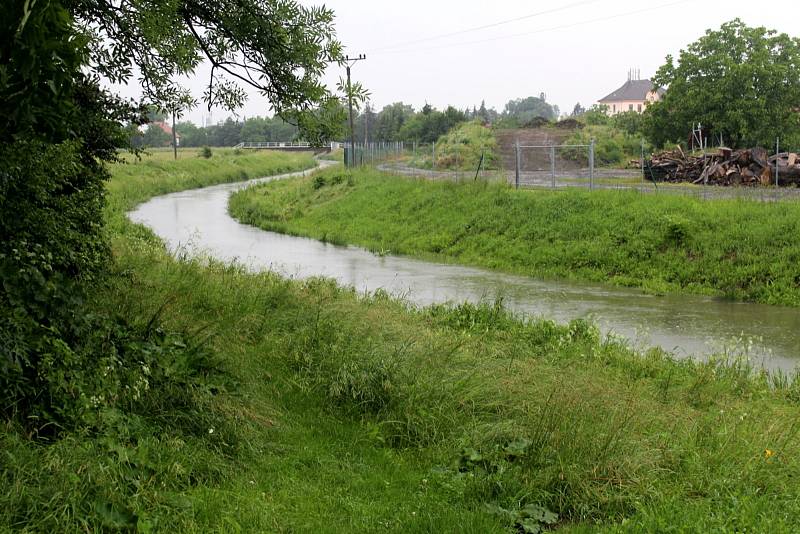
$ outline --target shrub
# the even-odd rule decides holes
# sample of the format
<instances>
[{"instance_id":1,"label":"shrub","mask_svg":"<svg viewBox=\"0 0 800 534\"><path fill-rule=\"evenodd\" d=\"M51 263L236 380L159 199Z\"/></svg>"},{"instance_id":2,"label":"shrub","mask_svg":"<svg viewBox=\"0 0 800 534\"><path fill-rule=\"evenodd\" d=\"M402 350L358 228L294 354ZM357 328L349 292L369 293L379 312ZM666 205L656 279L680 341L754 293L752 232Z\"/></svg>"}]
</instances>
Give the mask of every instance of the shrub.
<instances>
[{"instance_id":1,"label":"shrub","mask_svg":"<svg viewBox=\"0 0 800 534\"><path fill-rule=\"evenodd\" d=\"M524 128L530 128L532 129L545 127L551 125L551 121L545 117L537 116L526 122L521 126Z\"/></svg>"},{"instance_id":2,"label":"shrub","mask_svg":"<svg viewBox=\"0 0 800 534\"><path fill-rule=\"evenodd\" d=\"M590 126L605 125L609 124L610 118L607 114L607 106L600 106L594 105L591 109L586 111L581 117L581 120Z\"/></svg>"},{"instance_id":3,"label":"shrub","mask_svg":"<svg viewBox=\"0 0 800 534\"><path fill-rule=\"evenodd\" d=\"M483 168L495 168L498 160L496 153L497 143L492 130L474 121L467 123L460 124L438 140L436 146L436 169L462 169L476 171L482 154L484 158Z\"/></svg>"},{"instance_id":4,"label":"shrub","mask_svg":"<svg viewBox=\"0 0 800 534\"><path fill-rule=\"evenodd\" d=\"M327 184L325 177L326 176L320 175L322 174L317 174L314 179L312 183L312 186L314 190L318 190L326 186Z\"/></svg>"},{"instance_id":5,"label":"shrub","mask_svg":"<svg viewBox=\"0 0 800 534\"><path fill-rule=\"evenodd\" d=\"M612 126L588 126L581 130L577 130L566 140L566 144L588 145L593 138L595 142L595 164L601 166L624 166L631 160L639 160L641 153L642 138L627 133ZM588 165L588 151L584 148L570 148L563 151L564 157L585 165ZM645 145L646 152L650 149L649 145Z\"/></svg>"},{"instance_id":6,"label":"shrub","mask_svg":"<svg viewBox=\"0 0 800 534\"><path fill-rule=\"evenodd\" d=\"M202 158L210 159L213 155L212 150L207 146L205 146L200 149L198 156Z\"/></svg>"}]
</instances>

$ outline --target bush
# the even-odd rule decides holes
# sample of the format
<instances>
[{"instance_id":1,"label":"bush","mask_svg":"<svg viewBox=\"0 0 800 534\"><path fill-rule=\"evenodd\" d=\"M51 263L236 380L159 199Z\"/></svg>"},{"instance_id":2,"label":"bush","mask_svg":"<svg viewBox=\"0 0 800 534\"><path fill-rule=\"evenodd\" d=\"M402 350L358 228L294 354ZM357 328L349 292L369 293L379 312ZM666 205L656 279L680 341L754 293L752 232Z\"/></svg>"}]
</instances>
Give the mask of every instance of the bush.
<instances>
[{"instance_id":1,"label":"bush","mask_svg":"<svg viewBox=\"0 0 800 534\"><path fill-rule=\"evenodd\" d=\"M326 176L320 175L322 174L317 174L314 179L312 183L312 186L314 190L318 190L326 186L327 184L325 177Z\"/></svg>"},{"instance_id":2,"label":"bush","mask_svg":"<svg viewBox=\"0 0 800 534\"><path fill-rule=\"evenodd\" d=\"M643 115L635 111L627 111L615 115L612 119L612 123L615 128L629 135L643 136Z\"/></svg>"},{"instance_id":3,"label":"bush","mask_svg":"<svg viewBox=\"0 0 800 534\"><path fill-rule=\"evenodd\" d=\"M3 416L16 416L42 435L50 435L61 429L96 427L101 410L147 411L143 405L169 390L189 391L192 374L204 366L202 354L189 349L180 338L158 332L155 319L143 328L128 324L124 320L95 313L87 297L87 281L101 285L110 254L101 230L105 170L91 161L83 163L80 143L72 142L53 145L27 140L0 147L0 203L0 347L0 388L4 390Z\"/></svg>"},{"instance_id":4,"label":"bush","mask_svg":"<svg viewBox=\"0 0 800 534\"><path fill-rule=\"evenodd\" d=\"M467 123L460 124L438 140L436 146L436 169L458 169L475 171L483 154L483 169L496 168L498 160L496 153L497 143L492 130L474 121Z\"/></svg>"},{"instance_id":5,"label":"bush","mask_svg":"<svg viewBox=\"0 0 800 534\"><path fill-rule=\"evenodd\" d=\"M207 146L205 146L200 149L198 156L204 158L209 159L213 156L212 149Z\"/></svg>"},{"instance_id":6,"label":"bush","mask_svg":"<svg viewBox=\"0 0 800 534\"><path fill-rule=\"evenodd\" d=\"M552 124L550 120L544 117L538 116L526 122L522 126L523 128L532 129L540 128L548 126Z\"/></svg>"},{"instance_id":7,"label":"bush","mask_svg":"<svg viewBox=\"0 0 800 534\"><path fill-rule=\"evenodd\" d=\"M602 166L624 167L632 160L637 160L641 157L642 139L610 126L588 126L581 130L577 130L566 140L566 144L589 144L593 138L595 142L595 165ZM563 157L578 162L584 165L588 165L588 151L584 148L572 148L563 150ZM645 144L645 150L649 152L650 146Z\"/></svg>"},{"instance_id":8,"label":"bush","mask_svg":"<svg viewBox=\"0 0 800 534\"><path fill-rule=\"evenodd\" d=\"M579 117L588 125L593 126L602 125L606 125L610 123L610 118L607 114L607 106L594 106Z\"/></svg>"}]
</instances>

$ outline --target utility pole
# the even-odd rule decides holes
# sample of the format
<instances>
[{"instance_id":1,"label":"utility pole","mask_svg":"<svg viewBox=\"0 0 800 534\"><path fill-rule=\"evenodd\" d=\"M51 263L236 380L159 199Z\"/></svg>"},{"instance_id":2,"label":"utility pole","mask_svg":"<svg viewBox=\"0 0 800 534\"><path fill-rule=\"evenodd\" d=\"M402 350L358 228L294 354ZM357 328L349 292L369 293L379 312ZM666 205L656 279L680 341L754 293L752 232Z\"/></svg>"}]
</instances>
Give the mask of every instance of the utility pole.
<instances>
[{"instance_id":1,"label":"utility pole","mask_svg":"<svg viewBox=\"0 0 800 534\"><path fill-rule=\"evenodd\" d=\"M353 102L351 84L351 66L357 62L366 59L366 55L360 53L357 57L353 58L346 56L345 61L347 64L346 68L349 115L350 141L350 166L353 166L355 161L354 123L353 110Z\"/></svg>"}]
</instances>

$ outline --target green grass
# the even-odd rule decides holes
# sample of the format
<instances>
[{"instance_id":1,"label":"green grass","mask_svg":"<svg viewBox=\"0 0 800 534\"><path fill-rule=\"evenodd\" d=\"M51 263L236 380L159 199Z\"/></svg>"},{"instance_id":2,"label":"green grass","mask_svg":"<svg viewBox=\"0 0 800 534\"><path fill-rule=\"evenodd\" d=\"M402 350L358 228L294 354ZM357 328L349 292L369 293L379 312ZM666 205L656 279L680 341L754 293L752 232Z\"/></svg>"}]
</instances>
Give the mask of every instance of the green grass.
<instances>
[{"instance_id":1,"label":"green grass","mask_svg":"<svg viewBox=\"0 0 800 534\"><path fill-rule=\"evenodd\" d=\"M460 123L436 141L436 162L435 169L440 170L455 170L476 173L482 154L484 158L482 169L496 169L499 162L497 154L497 141L492 130L476 121ZM434 168L432 164L433 155L430 149L425 150L421 149L416 158L412 157L409 162L410 166L426 169Z\"/></svg>"},{"instance_id":2,"label":"green grass","mask_svg":"<svg viewBox=\"0 0 800 534\"><path fill-rule=\"evenodd\" d=\"M332 151L319 156L319 159L329 161L344 162L344 151L342 148L338 148Z\"/></svg>"},{"instance_id":3,"label":"green grass","mask_svg":"<svg viewBox=\"0 0 800 534\"><path fill-rule=\"evenodd\" d=\"M198 188L221 183L228 183L312 168L316 165L312 155L279 152L263 153L243 153L228 149L213 149L213 156L207 159L197 156L198 150L184 149L191 157L184 156L177 161L173 160L171 151L166 158L165 151L146 153L140 161L126 154L127 163L112 165L113 180L108 184L107 220L112 233L121 233L128 220L124 214L140 203L152 197L172 192Z\"/></svg>"},{"instance_id":4,"label":"green grass","mask_svg":"<svg viewBox=\"0 0 800 534\"><path fill-rule=\"evenodd\" d=\"M796 271L800 256L800 205L794 202L761 203L744 200L703 200L630 191L516 191L502 184L472 183L459 184L407 179L362 169L348 178L335 169L315 178L296 179L257 187L234 195L229 208L240 221L275 231L308 236L336 243L352 243L374 250L468 264L536 277L563 277L637 287L656 293L681 292L724 296L737 299L792 306L800 306L800 279Z\"/></svg>"},{"instance_id":5,"label":"green grass","mask_svg":"<svg viewBox=\"0 0 800 534\"><path fill-rule=\"evenodd\" d=\"M589 125L583 128L575 130L569 138L565 140L565 144L576 145L588 145L593 138L595 142L595 164L602 167L624 168L632 161L641 161L643 137L636 135L632 135L611 125ZM573 148L562 151L562 156L587 166L589 156L587 148ZM645 143L644 149L645 157L651 153L652 147L649 143Z\"/></svg>"},{"instance_id":6,"label":"green grass","mask_svg":"<svg viewBox=\"0 0 800 534\"><path fill-rule=\"evenodd\" d=\"M545 320L520 321L495 304L412 309L380 292L366 296L324 280L295 281L204 260L175 260L148 230L123 222L123 211L150 195L197 182L183 178L179 167L157 172L144 163L114 171L109 214L115 258L114 274L95 296L97 307L146 322L160 309L165 329L194 332L221 363L223 374L200 436L183 436L169 426L129 429L129 446L114 446L120 436L71 433L52 444L34 443L11 422L0 433L0 530L15 531L324 532L512 532L524 506L539 505L557 513L560 532L677 532L795 532L800 511L800 493L796 477L800 464L800 389L786 381L754 373L738 363L674 361L656 349L640 354L615 339L601 339L596 329L581 320L564 327ZM238 165L227 159L204 175L207 182L223 181ZM279 168L266 156L257 174Z\"/></svg>"}]
</instances>

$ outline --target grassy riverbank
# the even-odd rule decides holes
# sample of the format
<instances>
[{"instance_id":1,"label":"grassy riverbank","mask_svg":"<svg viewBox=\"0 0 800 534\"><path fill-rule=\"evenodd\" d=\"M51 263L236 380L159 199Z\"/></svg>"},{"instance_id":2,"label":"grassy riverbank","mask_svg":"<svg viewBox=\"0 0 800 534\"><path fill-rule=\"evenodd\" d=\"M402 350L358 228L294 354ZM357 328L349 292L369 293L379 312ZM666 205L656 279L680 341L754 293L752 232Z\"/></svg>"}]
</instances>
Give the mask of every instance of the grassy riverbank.
<instances>
[{"instance_id":1,"label":"grassy riverbank","mask_svg":"<svg viewBox=\"0 0 800 534\"><path fill-rule=\"evenodd\" d=\"M308 236L336 243L351 243L375 250L462 263L533 276L562 277L640 287L653 293L682 292L714 295L773 304L800 306L800 278L796 275L800 252L800 203L761 203L739 200L702 201L679 196L642 194L632 191L516 191L499 184L473 183L457 184L404 179L368 170L356 171L350 179L339 170L330 170L320 176L271 184L238 193L231 201L231 212L241 221L267 229Z\"/></svg>"},{"instance_id":2,"label":"grassy riverbank","mask_svg":"<svg viewBox=\"0 0 800 534\"><path fill-rule=\"evenodd\" d=\"M382 294L363 296L323 280L293 281L206 261L174 260L151 233L125 221L123 211L151 195L198 183L179 166L154 170L146 162L115 171L108 214L115 258L114 274L95 296L96 307L148 325L158 315L166 332L183 332L216 363L198 420L185 421L168 402L141 427L118 426L115 433L69 432L54 443L36 443L9 422L0 434L0 531L338 532L511 532L525 524L532 529L553 522L562 532L723 531L793 532L800 516L800 489L796 477L800 464L800 386L777 382L737 366L672 361L656 350L641 355L617 341L601 339L594 327L580 321L564 327L545 321L519 322L494 305L414 310ZM240 163L225 159L203 174L205 183L224 181L238 172ZM280 170L268 156L248 156L249 174Z\"/></svg>"}]
</instances>

